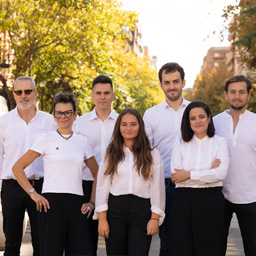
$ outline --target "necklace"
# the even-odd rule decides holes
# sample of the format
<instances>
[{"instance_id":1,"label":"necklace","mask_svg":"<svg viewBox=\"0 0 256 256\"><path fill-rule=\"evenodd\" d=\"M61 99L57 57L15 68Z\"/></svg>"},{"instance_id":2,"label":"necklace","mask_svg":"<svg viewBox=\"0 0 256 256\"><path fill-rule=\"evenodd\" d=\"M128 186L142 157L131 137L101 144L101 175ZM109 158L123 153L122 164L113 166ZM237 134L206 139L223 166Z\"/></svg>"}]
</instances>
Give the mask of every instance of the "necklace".
<instances>
[{"instance_id":1,"label":"necklace","mask_svg":"<svg viewBox=\"0 0 256 256\"><path fill-rule=\"evenodd\" d=\"M72 137L73 133L73 130L70 136L68 137L64 137L58 130L57 128L57 133L63 138L66 140L68 140Z\"/></svg>"}]
</instances>

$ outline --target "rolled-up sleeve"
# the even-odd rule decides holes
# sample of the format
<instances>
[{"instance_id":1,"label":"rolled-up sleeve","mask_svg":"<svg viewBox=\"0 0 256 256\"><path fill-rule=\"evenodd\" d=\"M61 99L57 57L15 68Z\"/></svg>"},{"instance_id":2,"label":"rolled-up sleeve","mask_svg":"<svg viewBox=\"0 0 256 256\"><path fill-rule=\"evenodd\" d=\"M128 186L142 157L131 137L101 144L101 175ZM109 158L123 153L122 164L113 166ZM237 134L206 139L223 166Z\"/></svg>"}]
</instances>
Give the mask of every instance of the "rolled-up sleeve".
<instances>
[{"instance_id":1,"label":"rolled-up sleeve","mask_svg":"<svg viewBox=\"0 0 256 256\"><path fill-rule=\"evenodd\" d=\"M154 149L153 156L153 165L151 178L150 191L151 197L150 195L151 206L151 210L152 212L157 214L160 216L159 220L159 224L160 226L163 222L165 217L165 187L164 168L163 163L160 154L157 149Z\"/></svg>"},{"instance_id":2,"label":"rolled-up sleeve","mask_svg":"<svg viewBox=\"0 0 256 256\"><path fill-rule=\"evenodd\" d=\"M104 174L106 169L106 164L102 161L100 164L97 178L96 195L95 205L95 209L93 219L98 219L98 213L100 212L107 211L108 209L108 201L111 184L111 177L110 175L106 175Z\"/></svg>"}]
</instances>

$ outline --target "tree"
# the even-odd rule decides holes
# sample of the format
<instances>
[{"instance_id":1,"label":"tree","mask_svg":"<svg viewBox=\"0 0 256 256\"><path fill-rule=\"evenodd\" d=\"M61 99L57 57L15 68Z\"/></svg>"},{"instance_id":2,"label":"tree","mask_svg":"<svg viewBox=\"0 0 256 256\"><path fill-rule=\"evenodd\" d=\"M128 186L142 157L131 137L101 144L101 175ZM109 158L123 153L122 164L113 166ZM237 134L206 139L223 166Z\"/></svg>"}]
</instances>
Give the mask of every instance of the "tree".
<instances>
[{"instance_id":1,"label":"tree","mask_svg":"<svg viewBox=\"0 0 256 256\"><path fill-rule=\"evenodd\" d=\"M224 10L223 16L226 21L230 17L234 17L229 25L229 31L230 35L229 37L232 42L233 48L238 55L239 61L246 64L247 68L255 70L256 68L256 9L255 0L240 0L240 3L236 5L231 5L227 6Z\"/></svg>"},{"instance_id":2,"label":"tree","mask_svg":"<svg viewBox=\"0 0 256 256\"><path fill-rule=\"evenodd\" d=\"M120 112L130 101L134 107L138 107L143 110L147 106L155 102L150 91L155 85L156 73L151 69L147 59L140 59L125 51L125 46L128 36L123 28L125 26L133 30L137 21L137 14L129 11L123 11L115 0L36 0L0 0L0 5L3 9L0 13L0 31L6 31L10 39L10 46L14 55L14 61L11 71L14 79L21 75L31 75L35 78L38 88L41 82L46 81L46 86L41 89L41 100L46 111L50 112L52 100L55 93L59 91L68 91L75 94L78 99L80 112L87 112L93 107L90 98L90 89L93 78L100 74L108 75L113 79L117 96L114 106ZM142 81L152 81L152 85L146 88L145 101L141 100L141 89ZM138 85L133 82L141 81ZM142 68L144 73L139 74Z\"/></svg>"},{"instance_id":3,"label":"tree","mask_svg":"<svg viewBox=\"0 0 256 256\"><path fill-rule=\"evenodd\" d=\"M225 68L213 68L209 73L205 71L201 72L197 77L194 84L193 88L192 93L187 92L186 98L191 101L199 100L204 102L208 104L211 109L213 116L223 111L229 107L225 99L224 94L224 86L225 80L234 75Z\"/></svg>"}]
</instances>

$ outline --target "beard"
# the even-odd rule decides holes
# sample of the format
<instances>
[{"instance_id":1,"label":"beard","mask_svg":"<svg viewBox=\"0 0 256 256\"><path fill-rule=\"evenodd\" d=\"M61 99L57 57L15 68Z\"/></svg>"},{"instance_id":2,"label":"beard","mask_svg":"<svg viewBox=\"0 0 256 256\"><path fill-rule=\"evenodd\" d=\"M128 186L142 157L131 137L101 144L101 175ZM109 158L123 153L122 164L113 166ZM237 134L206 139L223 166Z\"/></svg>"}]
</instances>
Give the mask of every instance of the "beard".
<instances>
[{"instance_id":1,"label":"beard","mask_svg":"<svg viewBox=\"0 0 256 256\"><path fill-rule=\"evenodd\" d=\"M35 103L31 100L32 101L25 99L27 98L24 98L20 100L21 101L16 102L18 107L23 110L27 110L31 108L34 104ZM26 104L22 104L25 102L26 102Z\"/></svg>"},{"instance_id":2,"label":"beard","mask_svg":"<svg viewBox=\"0 0 256 256\"><path fill-rule=\"evenodd\" d=\"M230 108L232 108L234 110L240 110L246 107L247 103L247 100L246 103L240 102L243 104L241 105L236 106L232 104L233 103L229 101L228 104L229 102Z\"/></svg>"},{"instance_id":3,"label":"beard","mask_svg":"<svg viewBox=\"0 0 256 256\"><path fill-rule=\"evenodd\" d=\"M178 91L180 90L175 90L177 93L177 95L171 96L168 94L168 91L164 91L164 93L167 99L171 101L176 101L180 98L182 94L182 90Z\"/></svg>"}]
</instances>

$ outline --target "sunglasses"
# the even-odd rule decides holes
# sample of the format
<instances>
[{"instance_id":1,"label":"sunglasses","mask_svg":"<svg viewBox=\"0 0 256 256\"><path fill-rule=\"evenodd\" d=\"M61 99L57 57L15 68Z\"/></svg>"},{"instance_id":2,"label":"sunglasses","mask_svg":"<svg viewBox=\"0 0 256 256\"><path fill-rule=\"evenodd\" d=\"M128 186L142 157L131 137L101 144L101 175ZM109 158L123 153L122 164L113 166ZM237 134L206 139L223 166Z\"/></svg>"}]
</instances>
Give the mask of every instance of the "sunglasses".
<instances>
[{"instance_id":1,"label":"sunglasses","mask_svg":"<svg viewBox=\"0 0 256 256\"><path fill-rule=\"evenodd\" d=\"M54 114L55 118L61 118L63 114L66 118L72 117L71 116L73 115L73 111L71 110L67 110L69 111L63 111L65 112L59 111L55 111Z\"/></svg>"},{"instance_id":2,"label":"sunglasses","mask_svg":"<svg viewBox=\"0 0 256 256\"><path fill-rule=\"evenodd\" d=\"M25 90L17 90L13 92L18 96L21 96L23 91L24 91L25 95L29 95L33 92L31 91L35 91L31 89L27 89Z\"/></svg>"}]
</instances>

